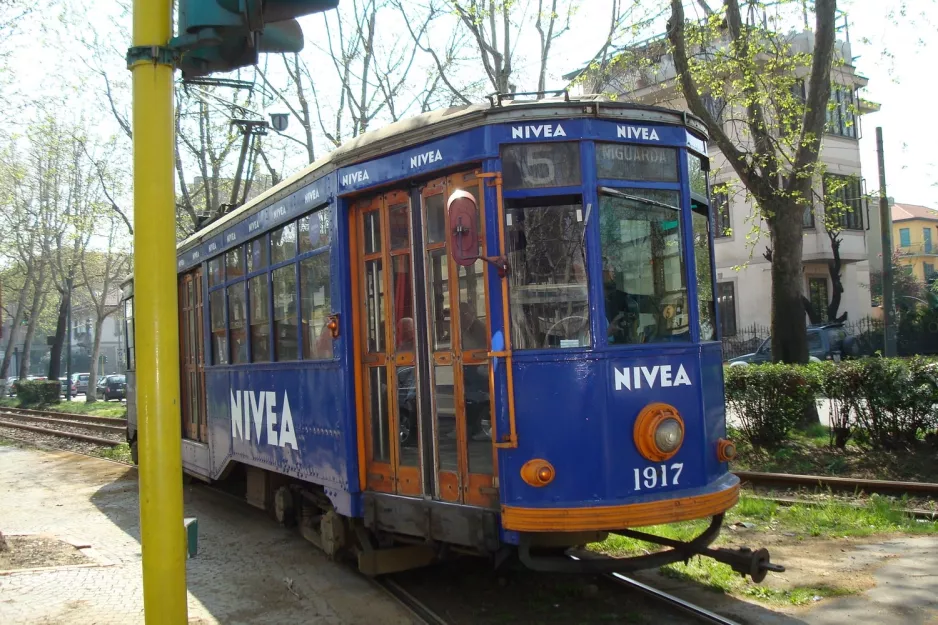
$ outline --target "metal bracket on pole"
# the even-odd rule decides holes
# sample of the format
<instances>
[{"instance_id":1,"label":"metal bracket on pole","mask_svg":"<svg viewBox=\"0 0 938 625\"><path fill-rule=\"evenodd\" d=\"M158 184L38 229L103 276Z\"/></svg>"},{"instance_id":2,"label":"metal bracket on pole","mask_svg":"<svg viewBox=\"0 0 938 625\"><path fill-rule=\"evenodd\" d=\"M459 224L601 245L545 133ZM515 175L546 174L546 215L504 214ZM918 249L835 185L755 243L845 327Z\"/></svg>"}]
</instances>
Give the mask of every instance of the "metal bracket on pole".
<instances>
[{"instance_id":1,"label":"metal bracket on pole","mask_svg":"<svg viewBox=\"0 0 938 625\"><path fill-rule=\"evenodd\" d=\"M178 52L168 47L162 46L136 46L128 49L126 56L126 60L128 69L132 69L137 63L146 62L151 62L155 64L169 65L175 67L179 57Z\"/></svg>"}]
</instances>

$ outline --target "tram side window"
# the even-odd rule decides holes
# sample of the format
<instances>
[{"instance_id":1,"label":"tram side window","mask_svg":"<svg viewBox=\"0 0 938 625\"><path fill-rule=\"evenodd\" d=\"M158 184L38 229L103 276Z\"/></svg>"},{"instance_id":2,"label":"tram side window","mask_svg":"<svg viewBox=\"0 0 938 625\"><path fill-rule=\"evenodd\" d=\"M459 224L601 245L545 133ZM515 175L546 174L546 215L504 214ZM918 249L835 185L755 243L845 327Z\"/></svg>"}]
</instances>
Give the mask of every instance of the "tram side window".
<instances>
[{"instance_id":1,"label":"tram side window","mask_svg":"<svg viewBox=\"0 0 938 625\"><path fill-rule=\"evenodd\" d=\"M245 275L243 248L239 246L229 251L225 255L225 262L227 275L227 279L230 280Z\"/></svg>"},{"instance_id":2,"label":"tram side window","mask_svg":"<svg viewBox=\"0 0 938 625\"><path fill-rule=\"evenodd\" d=\"M293 259L296 254L296 222L292 222L274 231L271 234L271 264L275 265Z\"/></svg>"},{"instance_id":3,"label":"tram side window","mask_svg":"<svg viewBox=\"0 0 938 625\"><path fill-rule=\"evenodd\" d=\"M247 363L247 340L245 283L241 282L227 287L231 349L231 364Z\"/></svg>"},{"instance_id":4,"label":"tram side window","mask_svg":"<svg viewBox=\"0 0 938 625\"><path fill-rule=\"evenodd\" d=\"M212 356L213 364L220 365L227 364L228 360L228 349L226 332L224 302L225 291L222 288L211 292L210 297L210 320L212 335Z\"/></svg>"},{"instance_id":5,"label":"tram side window","mask_svg":"<svg viewBox=\"0 0 938 625\"><path fill-rule=\"evenodd\" d=\"M267 236L262 236L247 243L246 247L247 255L247 272L250 273L266 268L268 264Z\"/></svg>"},{"instance_id":6,"label":"tram side window","mask_svg":"<svg viewBox=\"0 0 938 625\"><path fill-rule=\"evenodd\" d=\"M250 324L250 338L253 362L270 362L270 324L268 304L269 294L267 274L265 273L248 280L248 289L251 315Z\"/></svg>"},{"instance_id":7,"label":"tram side window","mask_svg":"<svg viewBox=\"0 0 938 625\"><path fill-rule=\"evenodd\" d=\"M208 280L209 288L224 283L224 269L223 258L220 256L209 260L208 265Z\"/></svg>"},{"instance_id":8,"label":"tram side window","mask_svg":"<svg viewBox=\"0 0 938 625\"><path fill-rule=\"evenodd\" d=\"M298 242L299 254L307 253L325 246L329 244L331 217L330 208L326 207L311 214L300 218L297 223L298 225Z\"/></svg>"},{"instance_id":9,"label":"tram side window","mask_svg":"<svg viewBox=\"0 0 938 625\"><path fill-rule=\"evenodd\" d=\"M279 361L295 360L299 357L297 337L297 309L296 272L295 264L291 264L273 271L272 276L274 307L273 327L274 331L274 360Z\"/></svg>"},{"instance_id":10,"label":"tram side window","mask_svg":"<svg viewBox=\"0 0 938 625\"><path fill-rule=\"evenodd\" d=\"M591 339L590 333L583 207L581 197L577 195L508 200L506 218L508 259L512 270L509 275L512 342L516 349L566 348L588 346Z\"/></svg>"},{"instance_id":11,"label":"tram side window","mask_svg":"<svg viewBox=\"0 0 938 625\"><path fill-rule=\"evenodd\" d=\"M640 189L602 190L600 197L600 235L603 269L604 311L607 327L607 340L614 344L652 343L690 340L688 308L679 192L675 191Z\"/></svg>"},{"instance_id":12,"label":"tram side window","mask_svg":"<svg viewBox=\"0 0 938 625\"><path fill-rule=\"evenodd\" d=\"M135 370L135 341L133 315L133 298L128 298L124 303L125 332L126 346L127 369L131 371Z\"/></svg>"},{"instance_id":13,"label":"tram side window","mask_svg":"<svg viewBox=\"0 0 938 625\"><path fill-rule=\"evenodd\" d=\"M327 326L331 307L330 292L329 253L322 253L300 261L300 281L303 348L304 359L328 359L333 357L332 338Z\"/></svg>"}]
</instances>

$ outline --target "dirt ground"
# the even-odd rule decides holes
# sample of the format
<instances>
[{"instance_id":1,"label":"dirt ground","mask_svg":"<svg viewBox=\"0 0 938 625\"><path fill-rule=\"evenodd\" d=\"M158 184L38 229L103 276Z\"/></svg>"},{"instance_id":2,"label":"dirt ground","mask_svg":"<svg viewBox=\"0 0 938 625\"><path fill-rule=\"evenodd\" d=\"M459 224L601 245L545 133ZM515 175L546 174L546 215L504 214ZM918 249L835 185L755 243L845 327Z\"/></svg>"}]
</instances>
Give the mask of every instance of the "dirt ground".
<instances>
[{"instance_id":1,"label":"dirt ground","mask_svg":"<svg viewBox=\"0 0 938 625\"><path fill-rule=\"evenodd\" d=\"M0 552L0 573L9 571L45 567L56 567L90 563L90 559L72 544L57 539L51 536L39 535L5 536L8 549Z\"/></svg>"}]
</instances>

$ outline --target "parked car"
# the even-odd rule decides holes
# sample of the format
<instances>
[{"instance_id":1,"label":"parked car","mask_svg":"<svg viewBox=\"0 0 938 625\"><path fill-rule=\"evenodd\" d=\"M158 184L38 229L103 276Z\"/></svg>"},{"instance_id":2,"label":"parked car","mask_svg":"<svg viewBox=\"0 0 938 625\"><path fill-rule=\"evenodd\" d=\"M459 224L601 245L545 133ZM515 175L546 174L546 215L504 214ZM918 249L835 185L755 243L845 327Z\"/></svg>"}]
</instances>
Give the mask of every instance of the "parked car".
<instances>
[{"instance_id":1,"label":"parked car","mask_svg":"<svg viewBox=\"0 0 938 625\"><path fill-rule=\"evenodd\" d=\"M103 396L107 379L108 376L104 375L97 378L96 387L96 392L99 397Z\"/></svg>"},{"instance_id":2,"label":"parked car","mask_svg":"<svg viewBox=\"0 0 938 625\"><path fill-rule=\"evenodd\" d=\"M60 380L60 395L64 397L68 394L69 381L67 377L62 377L58 380Z\"/></svg>"},{"instance_id":3,"label":"parked car","mask_svg":"<svg viewBox=\"0 0 938 625\"><path fill-rule=\"evenodd\" d=\"M99 391L101 396L106 401L113 399L122 400L126 398L126 379L125 375L109 375L104 378L104 383Z\"/></svg>"},{"instance_id":4,"label":"parked car","mask_svg":"<svg viewBox=\"0 0 938 625\"><path fill-rule=\"evenodd\" d=\"M9 377L6 382L7 386L6 385L6 390L8 397L12 397L16 396L15 384L18 380L18 377Z\"/></svg>"},{"instance_id":5,"label":"parked car","mask_svg":"<svg viewBox=\"0 0 938 625\"><path fill-rule=\"evenodd\" d=\"M823 360L831 360L838 361L844 358L859 356L859 344L855 337L848 335L842 324L837 323L814 325L807 327L807 337L809 356L809 362L819 362ZM755 352L734 358L729 361L729 366L746 366L752 364L760 364L772 361L771 346L771 337L763 342Z\"/></svg>"},{"instance_id":6,"label":"parked car","mask_svg":"<svg viewBox=\"0 0 938 625\"><path fill-rule=\"evenodd\" d=\"M90 376L88 373L76 373L72 375L72 380L76 394L86 394L87 392Z\"/></svg>"}]
</instances>

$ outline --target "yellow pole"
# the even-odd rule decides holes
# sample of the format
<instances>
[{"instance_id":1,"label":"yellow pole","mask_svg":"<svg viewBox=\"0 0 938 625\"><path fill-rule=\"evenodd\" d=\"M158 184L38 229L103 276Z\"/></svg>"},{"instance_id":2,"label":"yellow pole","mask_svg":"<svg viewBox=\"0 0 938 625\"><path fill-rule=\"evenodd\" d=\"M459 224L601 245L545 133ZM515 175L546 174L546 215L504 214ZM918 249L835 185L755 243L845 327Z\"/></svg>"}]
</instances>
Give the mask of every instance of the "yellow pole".
<instances>
[{"instance_id":1,"label":"yellow pole","mask_svg":"<svg viewBox=\"0 0 938 625\"><path fill-rule=\"evenodd\" d=\"M139 483L145 619L147 624L183 624L188 621L185 570L186 553L183 512L175 244L174 181L173 67L161 52L171 37L171 0L133 0L133 49L130 61L133 78L135 317L137 365L136 377L140 455Z\"/></svg>"}]
</instances>

